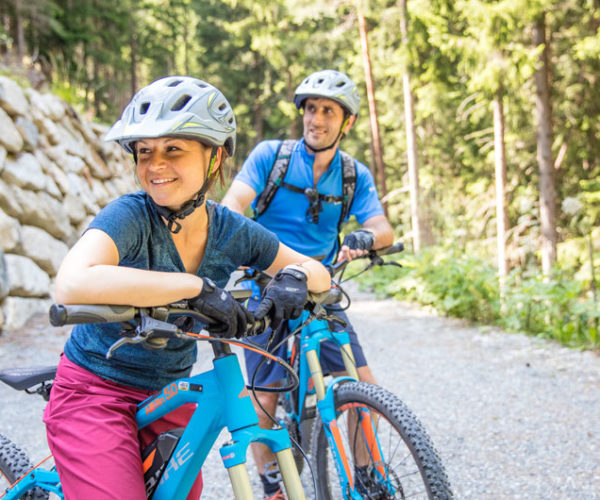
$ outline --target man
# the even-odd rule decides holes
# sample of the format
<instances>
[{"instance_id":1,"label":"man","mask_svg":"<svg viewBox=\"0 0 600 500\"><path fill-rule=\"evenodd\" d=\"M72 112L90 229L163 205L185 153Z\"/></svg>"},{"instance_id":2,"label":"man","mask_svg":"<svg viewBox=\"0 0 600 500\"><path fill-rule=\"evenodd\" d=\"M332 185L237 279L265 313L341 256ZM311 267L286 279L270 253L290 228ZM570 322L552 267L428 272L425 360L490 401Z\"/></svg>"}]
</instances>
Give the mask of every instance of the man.
<instances>
[{"instance_id":1,"label":"man","mask_svg":"<svg viewBox=\"0 0 600 500\"><path fill-rule=\"evenodd\" d=\"M333 70L324 70L312 74L296 88L294 103L303 115L303 139L296 141L262 141L250 154L221 203L240 214L251 204L258 222L276 234L282 242L299 252L329 264L336 260L350 260L371 250L393 244L393 231L382 209L372 177L367 167L339 150L339 143L355 122L359 109L360 99L356 85L344 74ZM252 450L265 491L265 499L273 500L284 499L273 469L274 456L264 445L254 444ZM360 379L367 382L375 383L355 334L344 312L333 310L335 314L347 322ZM335 375L343 373L344 367L337 347L322 345L321 360L324 369ZM255 380L256 385L276 385L283 375L281 366L267 367L263 364ZM353 214L362 228L347 235L340 248L338 237L341 225ZM262 406L271 414L275 413L278 394L261 392L256 395ZM261 356L245 350L248 375L252 379ZM272 422L255 403L262 427L271 428Z\"/></svg>"}]
</instances>

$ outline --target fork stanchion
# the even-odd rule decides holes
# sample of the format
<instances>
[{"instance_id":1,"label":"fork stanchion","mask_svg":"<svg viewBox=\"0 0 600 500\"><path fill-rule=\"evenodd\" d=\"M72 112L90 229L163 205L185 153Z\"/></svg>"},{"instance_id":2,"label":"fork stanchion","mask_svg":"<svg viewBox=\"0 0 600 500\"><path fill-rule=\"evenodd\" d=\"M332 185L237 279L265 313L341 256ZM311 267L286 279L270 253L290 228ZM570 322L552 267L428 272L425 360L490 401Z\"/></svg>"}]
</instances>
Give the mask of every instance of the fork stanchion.
<instances>
[{"instance_id":1,"label":"fork stanchion","mask_svg":"<svg viewBox=\"0 0 600 500\"><path fill-rule=\"evenodd\" d=\"M287 448L276 453L275 452L276 457L282 477L288 500L305 500L305 496L303 488L297 469L291 449L292 448Z\"/></svg>"}]
</instances>

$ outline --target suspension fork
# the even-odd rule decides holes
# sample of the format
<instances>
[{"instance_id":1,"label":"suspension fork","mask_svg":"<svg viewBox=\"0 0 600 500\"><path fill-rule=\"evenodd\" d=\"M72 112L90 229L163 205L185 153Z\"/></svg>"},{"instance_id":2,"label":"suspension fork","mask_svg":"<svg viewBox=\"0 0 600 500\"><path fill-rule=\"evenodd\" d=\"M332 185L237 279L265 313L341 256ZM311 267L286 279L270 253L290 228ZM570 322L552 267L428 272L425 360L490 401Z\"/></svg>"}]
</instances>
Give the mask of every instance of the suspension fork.
<instances>
[{"instance_id":1,"label":"suspension fork","mask_svg":"<svg viewBox=\"0 0 600 500\"><path fill-rule=\"evenodd\" d=\"M341 432L338 426L335 411L334 387L342 382L359 380L355 360L352 352L348 334L344 332L331 332L339 343L343 361L347 372L349 376L335 378L326 387L321 366L315 346L311 345L305 352L305 354L317 396L317 404L339 477L344 491L349 491L352 498L361 498L354 490L354 482L349 460L344 447ZM376 464L376 470L387 483L386 471L376 430L377 420L368 409L361 406L356 406L355 411L349 413L348 429L355 429L359 433L359 427L363 437L362 449L351 449L356 461L361 452Z\"/></svg>"}]
</instances>

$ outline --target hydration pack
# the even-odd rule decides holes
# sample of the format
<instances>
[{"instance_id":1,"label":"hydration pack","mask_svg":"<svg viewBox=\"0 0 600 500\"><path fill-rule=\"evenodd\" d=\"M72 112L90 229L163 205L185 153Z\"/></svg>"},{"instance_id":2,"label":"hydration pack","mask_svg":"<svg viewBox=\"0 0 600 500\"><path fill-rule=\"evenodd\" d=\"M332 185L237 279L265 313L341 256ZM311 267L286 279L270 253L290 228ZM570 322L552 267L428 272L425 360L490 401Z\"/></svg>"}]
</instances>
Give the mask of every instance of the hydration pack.
<instances>
[{"instance_id":1,"label":"hydration pack","mask_svg":"<svg viewBox=\"0 0 600 500\"><path fill-rule=\"evenodd\" d=\"M278 148L275 160L271 168L265 188L258 197L254 214L255 220L267 210L277 191L281 187L304 194L310 201L309 215L312 223L319 223L319 214L322 209L321 202L342 203L342 208L338 224L338 234L349 212L354 196L356 185L356 167L354 159L348 154L340 150L342 166L342 196L325 195L318 192L315 187L301 188L283 181L289 166L292 151L298 141L289 139L281 142Z\"/></svg>"}]
</instances>

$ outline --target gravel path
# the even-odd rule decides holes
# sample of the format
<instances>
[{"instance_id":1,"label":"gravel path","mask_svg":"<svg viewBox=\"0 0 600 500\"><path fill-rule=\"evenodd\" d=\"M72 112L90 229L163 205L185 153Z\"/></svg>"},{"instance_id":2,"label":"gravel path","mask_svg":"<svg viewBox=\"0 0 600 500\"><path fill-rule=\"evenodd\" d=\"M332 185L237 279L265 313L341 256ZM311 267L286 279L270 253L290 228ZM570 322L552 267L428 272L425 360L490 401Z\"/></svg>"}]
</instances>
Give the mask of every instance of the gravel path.
<instances>
[{"instance_id":1,"label":"gravel path","mask_svg":"<svg viewBox=\"0 0 600 500\"><path fill-rule=\"evenodd\" d=\"M400 397L418 416L430 434L444 461L457 499L600 500L600 358L596 353L571 351L552 343L520 335L509 335L494 329L471 327L460 321L438 317L425 311L392 301L376 301L365 294L351 306L350 315L362 339L367 356L379 383ZM40 398L19 393L1 385L0 431L19 443L35 459L42 459L46 453L44 428L40 420L44 402ZM64 329L48 329L43 319L18 332L5 333L0 336L0 368L27 365L55 364L68 331ZM205 499L232 498L225 474L214 452L205 468ZM203 347L196 370L210 368L210 357Z\"/></svg>"}]
</instances>

